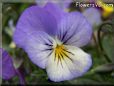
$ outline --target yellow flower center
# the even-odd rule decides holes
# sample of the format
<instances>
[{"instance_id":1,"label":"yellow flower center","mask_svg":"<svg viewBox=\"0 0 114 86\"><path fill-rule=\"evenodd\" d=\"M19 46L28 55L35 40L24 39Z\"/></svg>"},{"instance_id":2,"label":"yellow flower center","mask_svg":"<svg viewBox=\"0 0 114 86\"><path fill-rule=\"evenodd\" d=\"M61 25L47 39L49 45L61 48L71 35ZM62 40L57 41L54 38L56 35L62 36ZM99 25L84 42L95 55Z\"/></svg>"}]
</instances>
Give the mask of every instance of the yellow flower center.
<instances>
[{"instance_id":1,"label":"yellow flower center","mask_svg":"<svg viewBox=\"0 0 114 86\"><path fill-rule=\"evenodd\" d=\"M68 51L65 47L64 45L57 45L55 49L55 59L53 60L57 60L59 62L60 60L60 62L66 58L70 58L68 59L72 60L69 56L71 53L73 56L73 53Z\"/></svg>"}]
</instances>

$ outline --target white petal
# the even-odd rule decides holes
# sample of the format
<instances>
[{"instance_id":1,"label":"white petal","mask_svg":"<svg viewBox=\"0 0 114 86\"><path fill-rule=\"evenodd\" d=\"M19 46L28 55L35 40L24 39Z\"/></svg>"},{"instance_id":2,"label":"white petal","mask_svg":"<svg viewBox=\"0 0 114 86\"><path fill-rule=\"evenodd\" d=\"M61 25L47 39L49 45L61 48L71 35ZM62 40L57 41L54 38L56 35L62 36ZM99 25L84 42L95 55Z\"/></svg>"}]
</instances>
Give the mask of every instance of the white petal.
<instances>
[{"instance_id":1,"label":"white petal","mask_svg":"<svg viewBox=\"0 0 114 86\"><path fill-rule=\"evenodd\" d=\"M70 53L68 54L71 59L67 58L67 57L62 60L58 62L57 58L55 61L55 51L53 51L53 52L50 56L48 60L47 67L46 66L47 73L49 77L50 80L57 82L66 80L70 80L74 78L78 77L82 75L86 72L87 72L87 70L91 67L92 61L90 55L89 55L80 49L76 47L72 46L65 46L67 51L71 52L71 55Z\"/></svg>"}]
</instances>

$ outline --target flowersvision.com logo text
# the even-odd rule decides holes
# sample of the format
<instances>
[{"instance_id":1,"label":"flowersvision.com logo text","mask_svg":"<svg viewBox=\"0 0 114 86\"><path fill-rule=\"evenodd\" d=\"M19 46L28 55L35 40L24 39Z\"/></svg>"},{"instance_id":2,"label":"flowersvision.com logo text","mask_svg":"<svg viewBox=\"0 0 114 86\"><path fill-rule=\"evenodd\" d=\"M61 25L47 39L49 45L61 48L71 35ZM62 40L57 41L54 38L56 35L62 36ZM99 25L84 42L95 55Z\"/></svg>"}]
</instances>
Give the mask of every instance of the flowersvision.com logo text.
<instances>
[{"instance_id":1,"label":"flowersvision.com logo text","mask_svg":"<svg viewBox=\"0 0 114 86\"><path fill-rule=\"evenodd\" d=\"M94 4L92 3L85 3L79 2L75 2L75 6L78 7L101 7L101 6L95 3ZM110 3L111 4L102 4L106 6L114 7L114 4Z\"/></svg>"}]
</instances>

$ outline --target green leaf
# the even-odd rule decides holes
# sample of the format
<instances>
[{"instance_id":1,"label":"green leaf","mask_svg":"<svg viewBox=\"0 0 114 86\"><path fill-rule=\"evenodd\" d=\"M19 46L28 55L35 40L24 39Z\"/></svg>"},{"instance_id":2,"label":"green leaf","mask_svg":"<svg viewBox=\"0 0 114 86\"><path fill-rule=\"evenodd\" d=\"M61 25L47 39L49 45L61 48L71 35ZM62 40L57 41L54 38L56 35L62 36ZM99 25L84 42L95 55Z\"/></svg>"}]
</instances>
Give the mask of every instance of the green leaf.
<instances>
[{"instance_id":1,"label":"green leaf","mask_svg":"<svg viewBox=\"0 0 114 86\"><path fill-rule=\"evenodd\" d=\"M108 64L104 64L93 69L94 72L109 72L114 70L114 63L106 63Z\"/></svg>"},{"instance_id":2,"label":"green leaf","mask_svg":"<svg viewBox=\"0 0 114 86\"><path fill-rule=\"evenodd\" d=\"M108 56L110 60L114 63L114 35L108 35L104 36L104 37L102 41L103 46L104 50Z\"/></svg>"}]
</instances>

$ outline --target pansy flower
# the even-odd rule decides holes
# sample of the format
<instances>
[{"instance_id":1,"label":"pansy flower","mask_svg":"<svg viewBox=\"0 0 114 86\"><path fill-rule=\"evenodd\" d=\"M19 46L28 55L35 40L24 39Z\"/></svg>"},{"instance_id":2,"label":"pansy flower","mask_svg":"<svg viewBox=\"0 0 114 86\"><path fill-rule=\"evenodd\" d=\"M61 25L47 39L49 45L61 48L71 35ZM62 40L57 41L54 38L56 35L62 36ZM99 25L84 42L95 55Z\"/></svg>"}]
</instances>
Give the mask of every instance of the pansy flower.
<instances>
[{"instance_id":1,"label":"pansy flower","mask_svg":"<svg viewBox=\"0 0 114 86\"><path fill-rule=\"evenodd\" d=\"M32 6L28 8L22 13L16 26L16 29L14 33L14 40L17 45L18 46L24 49L27 53L31 61L39 67L47 70L47 74L50 80L57 82L66 80L70 80L78 77L81 76L88 71L89 68L91 67L92 63L91 55L90 55L86 53L81 49L79 48L85 45L90 41L92 33L92 28L91 26L86 19L82 14L78 12L74 12L66 13L61 10L57 5L50 3L49 3L44 7L43 8L36 6Z\"/></svg>"}]
</instances>

